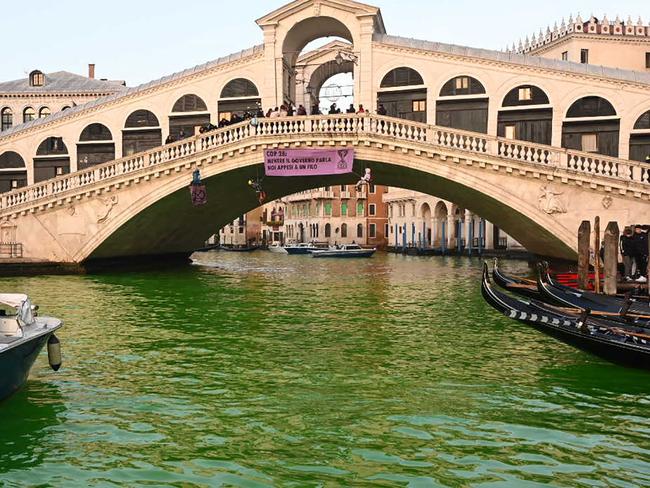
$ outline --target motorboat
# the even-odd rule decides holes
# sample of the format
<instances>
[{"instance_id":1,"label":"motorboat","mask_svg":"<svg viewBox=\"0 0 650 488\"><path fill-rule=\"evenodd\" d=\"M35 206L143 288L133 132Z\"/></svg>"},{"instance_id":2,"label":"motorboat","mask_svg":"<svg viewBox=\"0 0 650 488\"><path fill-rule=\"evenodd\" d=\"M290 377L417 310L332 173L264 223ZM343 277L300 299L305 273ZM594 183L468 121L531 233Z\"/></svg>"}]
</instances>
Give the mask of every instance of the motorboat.
<instances>
[{"instance_id":1,"label":"motorboat","mask_svg":"<svg viewBox=\"0 0 650 488\"><path fill-rule=\"evenodd\" d=\"M562 341L617 363L640 368L650 369L650 336L647 329L629 326L624 326L619 323L590 315L588 311L583 311L578 315L564 312L564 309L531 299L513 297L497 290L491 285L487 266L485 263L481 288L484 299L494 308L508 317L531 326Z\"/></svg>"},{"instance_id":2,"label":"motorboat","mask_svg":"<svg viewBox=\"0 0 650 488\"><path fill-rule=\"evenodd\" d=\"M42 348L47 344L48 354L50 365L54 370L58 370L61 364L60 343L54 332L63 326L63 320L51 317L42 317L37 314L38 307L32 304L28 296L24 294L0 294L0 400L8 397L21 387L26 381L32 366Z\"/></svg>"},{"instance_id":3,"label":"motorboat","mask_svg":"<svg viewBox=\"0 0 650 488\"><path fill-rule=\"evenodd\" d=\"M268 246L268 251L274 253L283 254L287 254L287 252L285 248L279 242L275 242Z\"/></svg>"},{"instance_id":4,"label":"motorboat","mask_svg":"<svg viewBox=\"0 0 650 488\"><path fill-rule=\"evenodd\" d=\"M324 250L315 250L311 252L312 256L316 258L369 258L376 252L376 248L368 248L370 249L363 248L357 244L346 244L337 246Z\"/></svg>"},{"instance_id":5,"label":"motorboat","mask_svg":"<svg viewBox=\"0 0 650 488\"><path fill-rule=\"evenodd\" d=\"M222 245L218 248L223 251L234 252L251 252L255 251L259 249L259 246L254 246L243 245L239 246L233 245Z\"/></svg>"},{"instance_id":6,"label":"motorboat","mask_svg":"<svg viewBox=\"0 0 650 488\"><path fill-rule=\"evenodd\" d=\"M320 249L312 243L297 243L295 244L291 244L283 247L288 255L301 255L310 254L311 252Z\"/></svg>"}]
</instances>

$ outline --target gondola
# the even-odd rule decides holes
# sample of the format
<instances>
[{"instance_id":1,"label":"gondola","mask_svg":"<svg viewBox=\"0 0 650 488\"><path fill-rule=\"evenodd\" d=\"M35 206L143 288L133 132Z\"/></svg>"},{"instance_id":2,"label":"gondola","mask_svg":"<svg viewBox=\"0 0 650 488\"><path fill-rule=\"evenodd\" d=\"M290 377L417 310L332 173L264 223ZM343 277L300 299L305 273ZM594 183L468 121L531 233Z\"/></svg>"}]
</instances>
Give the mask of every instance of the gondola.
<instances>
[{"instance_id":1,"label":"gondola","mask_svg":"<svg viewBox=\"0 0 650 488\"><path fill-rule=\"evenodd\" d=\"M622 316L640 316L644 319L650 319L650 303L639 301L630 296L624 298L613 296L602 295L587 291L579 290L564 286L556 282L549 276L548 271L541 263L538 268L537 287L543 298L565 306L591 310L595 312L599 312Z\"/></svg>"},{"instance_id":2,"label":"gondola","mask_svg":"<svg viewBox=\"0 0 650 488\"><path fill-rule=\"evenodd\" d=\"M586 311L579 316L570 316L543 306L532 301L509 296L496 290L491 286L487 264L484 264L481 291L484 298L491 306L508 317L531 326L558 339L611 361L632 367L650 369L650 336L643 331L619 327L618 324L591 317Z\"/></svg>"},{"instance_id":3,"label":"gondola","mask_svg":"<svg viewBox=\"0 0 650 488\"><path fill-rule=\"evenodd\" d=\"M502 273L498 266L498 259L495 257L492 275L493 279L497 285L507 290L519 295L536 299L542 299L541 295L537 287L536 281L520 278L511 277Z\"/></svg>"}]
</instances>

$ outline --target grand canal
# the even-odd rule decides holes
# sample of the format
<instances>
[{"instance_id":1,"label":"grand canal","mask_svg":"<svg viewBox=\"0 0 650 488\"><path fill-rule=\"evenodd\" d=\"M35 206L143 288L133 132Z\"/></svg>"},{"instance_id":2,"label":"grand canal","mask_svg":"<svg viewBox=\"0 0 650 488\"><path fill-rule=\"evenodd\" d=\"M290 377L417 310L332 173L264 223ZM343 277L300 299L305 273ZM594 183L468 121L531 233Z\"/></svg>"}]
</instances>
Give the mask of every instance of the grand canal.
<instances>
[{"instance_id":1,"label":"grand canal","mask_svg":"<svg viewBox=\"0 0 650 488\"><path fill-rule=\"evenodd\" d=\"M26 388L0 405L0 486L509 486L650 486L650 374L611 365L498 315L483 302L479 290L480 264L479 260L384 256L354 262L318 260L259 252L249 255L206 253L201 256L202 265L80 276L50 276L0 279L2 291L27 291L46 313L64 318L64 366L57 374L49 371L45 355L40 356ZM512 272L528 273L525 263L509 262L503 268Z\"/></svg>"}]
</instances>

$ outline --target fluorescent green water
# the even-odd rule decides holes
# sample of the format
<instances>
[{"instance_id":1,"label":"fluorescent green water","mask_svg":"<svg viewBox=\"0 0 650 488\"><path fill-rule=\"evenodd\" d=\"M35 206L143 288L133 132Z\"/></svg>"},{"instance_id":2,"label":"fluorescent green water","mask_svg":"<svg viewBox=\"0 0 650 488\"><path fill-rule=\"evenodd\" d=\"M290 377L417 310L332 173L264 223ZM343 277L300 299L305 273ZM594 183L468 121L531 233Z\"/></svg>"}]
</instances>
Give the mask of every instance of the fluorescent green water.
<instances>
[{"instance_id":1,"label":"fluorescent green water","mask_svg":"<svg viewBox=\"0 0 650 488\"><path fill-rule=\"evenodd\" d=\"M26 388L0 405L0 485L9 486L452 486L650 486L650 374L614 366L494 313L481 299L479 289L480 261L378 255L370 260L348 261L318 260L259 252L249 255L214 253L201 256L210 265L90 276L7 278L0 280L1 291L24 291L33 296L43 312L64 318L67 325L60 335L64 349L64 369L52 373L41 355ZM525 264L510 263L505 269L526 273Z\"/></svg>"}]
</instances>

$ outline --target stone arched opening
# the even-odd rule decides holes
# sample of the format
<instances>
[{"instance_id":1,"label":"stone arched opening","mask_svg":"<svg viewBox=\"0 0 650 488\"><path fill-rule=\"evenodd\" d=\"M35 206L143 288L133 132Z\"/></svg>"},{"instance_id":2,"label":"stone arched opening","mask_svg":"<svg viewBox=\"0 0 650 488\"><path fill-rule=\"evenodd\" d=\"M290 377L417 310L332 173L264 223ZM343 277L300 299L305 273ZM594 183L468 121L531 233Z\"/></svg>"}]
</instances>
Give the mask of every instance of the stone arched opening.
<instances>
[{"instance_id":1,"label":"stone arched opening","mask_svg":"<svg viewBox=\"0 0 650 488\"><path fill-rule=\"evenodd\" d=\"M62 138L53 136L46 139L38 146L36 154L34 158L34 179L35 183L70 173L70 159L67 147Z\"/></svg>"},{"instance_id":2,"label":"stone arched opening","mask_svg":"<svg viewBox=\"0 0 650 488\"><path fill-rule=\"evenodd\" d=\"M27 185L27 173L24 159L17 153L13 151L6 151L0 155L0 193L10 191Z\"/></svg>"},{"instance_id":3,"label":"stone arched opening","mask_svg":"<svg viewBox=\"0 0 650 488\"><path fill-rule=\"evenodd\" d=\"M218 121L235 121L242 120L247 112L254 116L261 107L261 102L258 88L251 80L244 78L237 78L228 82L221 91L218 102Z\"/></svg>"},{"instance_id":4,"label":"stone arched opening","mask_svg":"<svg viewBox=\"0 0 650 488\"><path fill-rule=\"evenodd\" d=\"M575 101L568 110L562 128L562 147L583 151L618 157L619 151L620 120L614 107L608 100L598 96L586 96Z\"/></svg>"},{"instance_id":5,"label":"stone arched opening","mask_svg":"<svg viewBox=\"0 0 650 488\"><path fill-rule=\"evenodd\" d=\"M434 224L435 232L433 246L437 247L448 248L449 232L448 226L449 214L447 206L443 201L438 201L435 207L434 214Z\"/></svg>"},{"instance_id":6,"label":"stone arched opening","mask_svg":"<svg viewBox=\"0 0 650 488\"><path fill-rule=\"evenodd\" d=\"M419 72L412 68L408 67L398 67L390 71L383 76L377 96L377 107L385 109L386 115L421 122L427 122L427 90L423 78Z\"/></svg>"},{"instance_id":7,"label":"stone arched opening","mask_svg":"<svg viewBox=\"0 0 650 488\"><path fill-rule=\"evenodd\" d=\"M340 63L335 60L330 60L320 65L311 75L307 89L310 100L310 108L318 107L323 111L321 96L323 96L323 88L328 81L338 75L349 73L353 73L355 64L351 61L344 61ZM339 102L339 108L344 112L347 107L343 106ZM351 96L354 97L353 91Z\"/></svg>"},{"instance_id":8,"label":"stone arched opening","mask_svg":"<svg viewBox=\"0 0 650 488\"><path fill-rule=\"evenodd\" d=\"M639 117L635 123L633 130L630 136L630 142L629 159L637 161L650 162L650 110L649 110Z\"/></svg>"},{"instance_id":9,"label":"stone arched opening","mask_svg":"<svg viewBox=\"0 0 650 488\"><path fill-rule=\"evenodd\" d=\"M289 104L296 104L296 65L300 55L308 44L314 40L329 37L336 37L344 39L354 45L353 35L346 25L336 18L327 16L320 16L316 17L310 17L300 21L291 27L284 38L282 46L282 57L283 67L282 84L283 102Z\"/></svg>"},{"instance_id":10,"label":"stone arched opening","mask_svg":"<svg viewBox=\"0 0 650 488\"><path fill-rule=\"evenodd\" d=\"M428 202L424 202L421 206L419 211L420 217L420 221L421 229L419 235L418 241L420 244L420 246L426 247L430 247L432 243L433 236L432 221L432 210Z\"/></svg>"},{"instance_id":11,"label":"stone arched opening","mask_svg":"<svg viewBox=\"0 0 650 488\"><path fill-rule=\"evenodd\" d=\"M127 156L154 148L162 145L162 136L161 127L158 119L155 114L147 110L141 109L133 112L127 117L122 133L122 140L123 156Z\"/></svg>"},{"instance_id":12,"label":"stone arched opening","mask_svg":"<svg viewBox=\"0 0 650 488\"><path fill-rule=\"evenodd\" d=\"M195 135L200 127L210 123L210 114L207 106L203 99L194 94L186 94L179 98L174 104L171 112L169 116L169 134L173 140L178 140Z\"/></svg>"},{"instance_id":13,"label":"stone arched opening","mask_svg":"<svg viewBox=\"0 0 650 488\"><path fill-rule=\"evenodd\" d=\"M488 119L489 99L484 86L480 81L470 76L463 75L452 78L443 85L436 103L436 125L482 133L487 133Z\"/></svg>"},{"instance_id":14,"label":"stone arched opening","mask_svg":"<svg viewBox=\"0 0 650 488\"><path fill-rule=\"evenodd\" d=\"M552 127L553 109L546 93L539 87L532 85L521 85L514 88L507 93L498 114L498 121L497 136L547 145L551 145L552 137Z\"/></svg>"},{"instance_id":15,"label":"stone arched opening","mask_svg":"<svg viewBox=\"0 0 650 488\"><path fill-rule=\"evenodd\" d=\"M115 144L110 130L104 125L100 123L94 123L87 126L80 135L79 141L77 144L77 153L78 169L81 170L92 166L110 161L115 159Z\"/></svg>"}]
</instances>

